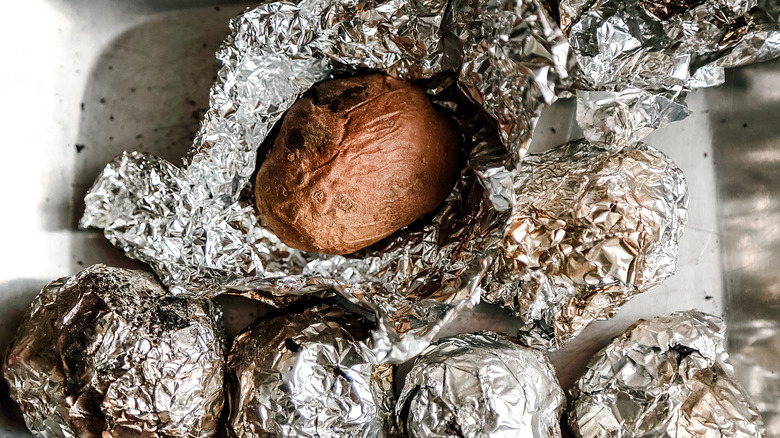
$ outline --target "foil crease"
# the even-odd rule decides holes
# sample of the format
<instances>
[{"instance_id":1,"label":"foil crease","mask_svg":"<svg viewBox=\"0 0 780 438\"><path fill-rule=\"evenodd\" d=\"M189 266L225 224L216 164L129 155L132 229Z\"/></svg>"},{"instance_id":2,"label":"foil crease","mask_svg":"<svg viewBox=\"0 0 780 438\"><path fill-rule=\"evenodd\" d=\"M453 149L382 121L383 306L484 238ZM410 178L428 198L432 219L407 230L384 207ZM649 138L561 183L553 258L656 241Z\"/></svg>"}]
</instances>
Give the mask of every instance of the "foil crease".
<instances>
[{"instance_id":1,"label":"foil crease","mask_svg":"<svg viewBox=\"0 0 780 438\"><path fill-rule=\"evenodd\" d=\"M675 272L679 243L687 218L687 185L682 171L663 153L643 144L627 147L614 154L598 145L579 140L541 154L527 156L515 180L515 208L507 234L501 245L502 251L483 283L483 300L509 308L522 322L518 335L524 344L545 349L559 349L596 319L608 319L633 296L653 288Z\"/></svg>"},{"instance_id":2,"label":"foil crease","mask_svg":"<svg viewBox=\"0 0 780 438\"><path fill-rule=\"evenodd\" d=\"M379 4L347 1L319 0L265 3L230 21L230 33L217 55L223 65L211 93L211 103L184 168L147 154L127 152L107 165L85 198L86 209L80 226L102 228L108 240L132 257L148 263L174 295L210 297L229 290L272 303L285 303L303 294L338 294L376 315L375 354L378 361L402 362L416 355L461 308L469 307L479 299L478 286L497 249L512 208L512 174L526 148L538 114L570 76L573 60L564 38L537 0L503 1L468 6L474 14L455 13L454 4L432 0L417 2L397 0ZM286 247L262 225L253 209L251 178L257 163L257 152L276 122L300 95L317 82L337 74L353 74L357 68L381 70L420 83L434 96L435 103L449 110L463 130L467 163L451 195L432 219L403 229L379 244L346 257L306 253ZM474 102L498 118L495 124L484 121L474 109ZM480 13L496 17L496 21L481 21Z\"/></svg>"},{"instance_id":3,"label":"foil crease","mask_svg":"<svg viewBox=\"0 0 780 438\"><path fill-rule=\"evenodd\" d=\"M559 421L566 401L552 366L543 352L518 346L502 336L491 332L477 332L438 340L419 357L407 377L396 408L397 422L411 438L458 437L522 437L553 438L561 436Z\"/></svg>"},{"instance_id":4,"label":"foil crease","mask_svg":"<svg viewBox=\"0 0 780 438\"><path fill-rule=\"evenodd\" d=\"M224 342L220 310L211 301L172 298L149 273L95 265L74 276L55 280L44 288L32 303L9 350L3 372L13 398L22 409L27 426L34 435L45 437L211 437L216 431L223 404Z\"/></svg>"},{"instance_id":5,"label":"foil crease","mask_svg":"<svg viewBox=\"0 0 780 438\"><path fill-rule=\"evenodd\" d=\"M393 370L391 366L373 361L370 348L372 323L331 304L319 304L304 310L262 317L236 338L228 359L227 373L230 408L228 427L231 435L241 438L258 437L391 437L394 431L392 414L395 400L393 390Z\"/></svg>"},{"instance_id":6,"label":"foil crease","mask_svg":"<svg viewBox=\"0 0 780 438\"><path fill-rule=\"evenodd\" d=\"M603 1L561 0L559 9L561 25L566 33L582 73L575 88L587 92L636 93L630 89L641 89L646 95L641 104L633 105L631 119L620 117L608 118L608 129L604 129L604 121L589 114L611 114L617 112L625 116L623 99L605 99L598 93L578 93L578 106L585 108L578 112L577 120L589 140L613 143L614 149L635 143L662 125L657 120L676 121L687 117L684 100L686 90L719 85L724 81L724 68L766 60L780 55L780 27L777 3L772 0L660 0Z\"/></svg>"},{"instance_id":7,"label":"foil crease","mask_svg":"<svg viewBox=\"0 0 780 438\"><path fill-rule=\"evenodd\" d=\"M624 437L645 436L677 438L710 436L717 437L764 437L765 433L761 417L743 387L737 382L725 348L725 326L721 318L696 311L687 311L638 322L592 358L584 376L578 380L572 392L574 398L569 413L569 424L578 437Z\"/></svg>"}]
</instances>

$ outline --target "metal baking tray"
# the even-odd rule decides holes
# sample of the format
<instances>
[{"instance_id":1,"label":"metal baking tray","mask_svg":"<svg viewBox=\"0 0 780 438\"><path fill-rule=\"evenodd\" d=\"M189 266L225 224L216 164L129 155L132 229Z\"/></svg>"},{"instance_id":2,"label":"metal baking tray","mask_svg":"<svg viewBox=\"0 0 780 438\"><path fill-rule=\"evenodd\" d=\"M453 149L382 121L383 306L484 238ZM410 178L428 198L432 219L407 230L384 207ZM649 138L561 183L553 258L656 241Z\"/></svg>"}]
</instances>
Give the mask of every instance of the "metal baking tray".
<instances>
[{"instance_id":1,"label":"metal baking tray","mask_svg":"<svg viewBox=\"0 0 780 438\"><path fill-rule=\"evenodd\" d=\"M178 164L190 145L208 103L208 91L217 69L214 53L225 35L229 18L255 3L205 0L31 0L6 7L0 19L0 40L6 56L1 73L4 101L0 114L5 139L0 157L0 184L4 206L0 221L3 245L0 254L0 351L5 351L29 303L45 283L97 263L145 269L110 245L99 231L78 231L76 224L83 211L83 196L104 165L124 150L148 151ZM592 354L638 319L694 308L727 318L729 350L738 375L761 409L771 438L780 436L780 229L780 60L728 71L725 86L693 92L688 99L693 112L689 118L654 133L646 141L671 156L685 172L690 189L689 222L682 240L677 274L657 288L632 300L612 320L595 323L563 350L551 354L564 389L580 375ZM560 101L546 111L536 130L532 151L541 151L577 137L573 101ZM480 306L447 328L448 333L484 329L515 331L512 319L487 306ZM3 381L0 385L0 437L30 437ZM249 306L241 298L222 297L231 335L267 309L260 305Z\"/></svg>"}]
</instances>

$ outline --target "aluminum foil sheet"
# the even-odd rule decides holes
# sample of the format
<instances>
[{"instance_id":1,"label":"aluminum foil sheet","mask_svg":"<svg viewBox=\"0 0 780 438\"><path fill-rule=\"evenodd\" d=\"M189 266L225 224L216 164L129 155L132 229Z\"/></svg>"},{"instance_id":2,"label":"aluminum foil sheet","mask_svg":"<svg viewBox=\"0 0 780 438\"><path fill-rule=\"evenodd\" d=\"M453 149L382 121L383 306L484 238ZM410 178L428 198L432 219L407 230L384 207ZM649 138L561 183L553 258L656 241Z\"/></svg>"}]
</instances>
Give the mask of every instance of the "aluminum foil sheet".
<instances>
[{"instance_id":1,"label":"aluminum foil sheet","mask_svg":"<svg viewBox=\"0 0 780 438\"><path fill-rule=\"evenodd\" d=\"M546 354L538 350L520 347L502 336L491 332L477 332L438 340L419 357L407 377L396 410L398 422L411 438L458 437L471 437L475 438L518 437L548 438L561 436L559 421L566 400Z\"/></svg>"},{"instance_id":2,"label":"aluminum foil sheet","mask_svg":"<svg viewBox=\"0 0 780 438\"><path fill-rule=\"evenodd\" d=\"M699 437L764 437L765 433L761 417L744 389L736 380L725 349L725 325L720 318L696 311L688 311L655 318L649 321L641 320L593 357L584 376L578 380L573 391L574 400L569 411L569 423L578 437L668 437L672 438Z\"/></svg>"},{"instance_id":3,"label":"aluminum foil sheet","mask_svg":"<svg viewBox=\"0 0 780 438\"><path fill-rule=\"evenodd\" d=\"M148 263L175 295L211 296L231 290L276 304L307 293L339 294L376 315L375 354L378 361L403 362L421 351L458 310L479 300L478 286L497 249L512 208L512 183L515 166L525 152L532 128L543 105L554 100L560 85L568 81L574 64L565 39L537 0L447 3L436 0L414 1L396 0L380 4L331 0L266 3L234 19L218 57L223 65L211 93L211 103L185 167L180 168L151 155L129 152L109 163L85 198L86 210L80 226L103 228L108 239L130 256ZM306 253L286 247L264 227L252 209L251 180L257 161L257 150L288 107L313 84L334 75L352 74L356 68L381 70L421 84L435 97L435 103L451 112L464 133L463 149L468 161L451 195L432 219L409 226L379 244L347 257ZM475 103L496 118L494 124L475 111Z\"/></svg>"},{"instance_id":4,"label":"aluminum foil sheet","mask_svg":"<svg viewBox=\"0 0 780 438\"><path fill-rule=\"evenodd\" d=\"M227 376L229 388L230 411L228 425L230 434L239 438L260 437L391 437L394 430L392 413L395 400L393 392L393 371L392 366L374 362L370 350L372 324L364 318L329 304L319 304L303 310L262 317L237 337L230 352Z\"/></svg>"},{"instance_id":5,"label":"aluminum foil sheet","mask_svg":"<svg viewBox=\"0 0 780 438\"><path fill-rule=\"evenodd\" d=\"M148 273L95 265L74 276L56 280L45 287L32 303L9 350L3 372L13 398L22 409L27 426L37 437L210 437L215 433L223 405L224 341L220 310L209 300L191 300L173 297Z\"/></svg>"},{"instance_id":6,"label":"aluminum foil sheet","mask_svg":"<svg viewBox=\"0 0 780 438\"><path fill-rule=\"evenodd\" d=\"M614 154L596 144L579 140L541 154L527 156L515 181L515 209L506 238L501 242L502 253L493 266L483 285L483 300L509 308L523 323L518 334L524 344L546 349L555 349L564 345L594 320L610 318L630 298L659 284L675 272L679 241L687 218L687 186L682 171L664 154L644 144L628 147Z\"/></svg>"},{"instance_id":7,"label":"aluminum foil sheet","mask_svg":"<svg viewBox=\"0 0 780 438\"><path fill-rule=\"evenodd\" d=\"M596 1L562 0L559 7L561 25L566 32L582 72L578 94L578 122L589 140L610 143L615 149L638 142L650 132L670 122L683 119L688 113L684 105L685 90L718 85L724 81L724 68L766 60L780 55L780 27L777 2L773 0L635 0L627 1L605 0ZM632 96L634 104L626 105L626 92ZM614 98L604 99L604 92L617 94ZM645 95L636 101L638 89Z\"/></svg>"}]
</instances>

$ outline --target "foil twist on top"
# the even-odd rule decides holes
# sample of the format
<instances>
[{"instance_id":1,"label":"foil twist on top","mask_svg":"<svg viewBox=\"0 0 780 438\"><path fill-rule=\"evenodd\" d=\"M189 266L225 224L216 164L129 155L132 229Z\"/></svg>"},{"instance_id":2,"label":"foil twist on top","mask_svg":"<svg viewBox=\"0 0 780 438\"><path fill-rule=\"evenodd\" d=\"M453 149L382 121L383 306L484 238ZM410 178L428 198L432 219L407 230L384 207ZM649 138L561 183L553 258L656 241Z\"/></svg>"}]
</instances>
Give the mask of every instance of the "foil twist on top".
<instances>
[{"instance_id":1,"label":"foil twist on top","mask_svg":"<svg viewBox=\"0 0 780 438\"><path fill-rule=\"evenodd\" d=\"M744 389L736 380L724 346L725 338L725 326L720 318L696 311L687 311L638 322L592 358L583 377L578 380L573 391L574 399L569 412L569 423L578 437L630 437L643 436L679 438L692 437L764 437L765 433L761 417Z\"/></svg>"},{"instance_id":2,"label":"foil twist on top","mask_svg":"<svg viewBox=\"0 0 780 438\"><path fill-rule=\"evenodd\" d=\"M209 300L191 300L172 297L147 273L95 265L74 276L57 280L46 286L33 302L10 348L4 369L12 397L22 409L28 428L37 436L60 437L210 437L215 433L223 404L224 340L221 324L221 312Z\"/></svg>"},{"instance_id":3,"label":"foil twist on top","mask_svg":"<svg viewBox=\"0 0 780 438\"><path fill-rule=\"evenodd\" d=\"M654 130L671 122L685 118L689 112L684 104L685 90L722 84L725 68L766 60L780 55L780 26L777 2L772 0L632 0L628 1L606 0L601 1L561 0L560 5L560 19L582 72L577 92L578 108L577 120L588 140L607 142L615 150L637 142Z\"/></svg>"},{"instance_id":4,"label":"foil twist on top","mask_svg":"<svg viewBox=\"0 0 780 438\"><path fill-rule=\"evenodd\" d=\"M402 362L419 353L454 314L479 300L478 285L493 257L512 208L512 184L514 168L526 150L531 130L543 105L552 101L561 84L568 82L574 61L563 36L537 0L515 0L457 5L437 0L413 1L398 0L382 3L329 0L274 2L257 6L231 21L229 35L217 55L223 65L211 93L211 103L184 169L151 155L127 152L108 165L87 194L81 226L103 228L107 238L130 256L148 263L175 295L208 297L231 290L273 303L286 303L303 294L338 294L376 315L373 348L378 361ZM257 163L257 152L276 122L305 90L334 74L351 74L355 68L375 69L417 81L434 94L436 104L447 108L464 131L463 149L468 161L453 191L435 215L403 229L381 243L346 257L306 253L286 247L262 223L252 208L250 180ZM480 118L474 103L496 118L495 126Z\"/></svg>"},{"instance_id":5,"label":"foil twist on top","mask_svg":"<svg viewBox=\"0 0 780 438\"><path fill-rule=\"evenodd\" d=\"M302 311L262 317L235 339L228 361L228 372L230 411L228 426L231 433L238 437L390 437L394 431L392 413L394 403L392 366L375 363L366 344L370 342L370 323L361 317L329 304L320 304Z\"/></svg>"},{"instance_id":6,"label":"foil twist on top","mask_svg":"<svg viewBox=\"0 0 780 438\"><path fill-rule=\"evenodd\" d=\"M561 436L559 423L565 399L553 369L546 355L540 351L521 347L502 336L491 332L477 332L438 340L419 357L407 377L396 408L397 422L411 438L453 437L524 437L547 438Z\"/></svg>"},{"instance_id":7,"label":"foil twist on top","mask_svg":"<svg viewBox=\"0 0 780 438\"><path fill-rule=\"evenodd\" d=\"M691 113L684 101L684 95L677 92L653 92L633 87L628 87L618 91L590 91L576 90L577 103L576 118L585 138L593 142L599 143L605 148L616 153L622 148L634 145L655 130L667 125L672 122L684 119Z\"/></svg>"},{"instance_id":8,"label":"foil twist on top","mask_svg":"<svg viewBox=\"0 0 780 438\"><path fill-rule=\"evenodd\" d=\"M610 318L630 298L659 284L675 272L679 242L687 217L687 186L681 170L664 154L644 144L626 148L613 155L599 145L579 140L538 155L528 155L515 180L515 210L506 236L501 244L502 252L483 283L483 300L510 308L524 322L518 334L524 344L553 350L564 345L594 320Z\"/></svg>"}]
</instances>

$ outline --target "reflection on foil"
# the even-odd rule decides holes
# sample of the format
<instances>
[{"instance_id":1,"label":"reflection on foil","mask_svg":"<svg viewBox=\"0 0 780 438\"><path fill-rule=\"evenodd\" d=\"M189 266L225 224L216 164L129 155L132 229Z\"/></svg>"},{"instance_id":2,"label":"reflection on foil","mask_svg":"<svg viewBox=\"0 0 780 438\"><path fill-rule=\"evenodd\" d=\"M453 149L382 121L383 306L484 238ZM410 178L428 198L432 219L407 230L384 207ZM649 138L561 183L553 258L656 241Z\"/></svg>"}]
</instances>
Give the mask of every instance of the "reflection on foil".
<instances>
[{"instance_id":1,"label":"reflection on foil","mask_svg":"<svg viewBox=\"0 0 780 438\"><path fill-rule=\"evenodd\" d=\"M642 143L613 154L595 144L579 140L544 153L526 157L515 181L515 210L506 237L501 244L502 251L483 284L483 300L510 308L524 323L517 336L528 345L550 349L560 348L593 321L612 317L621 306L633 296L653 288L675 272L679 242L687 217L687 186L681 170L664 154Z\"/></svg>"},{"instance_id":2,"label":"reflection on foil","mask_svg":"<svg viewBox=\"0 0 780 438\"><path fill-rule=\"evenodd\" d=\"M399 425L411 438L460 437L561 437L559 422L565 400L554 371L546 355L540 351L517 346L503 336L490 332L477 332L438 340L420 356L407 376L396 410Z\"/></svg>"},{"instance_id":3,"label":"reflection on foil","mask_svg":"<svg viewBox=\"0 0 780 438\"><path fill-rule=\"evenodd\" d=\"M220 312L211 301L171 297L149 273L95 265L74 276L57 280L46 286L33 302L9 351L3 371L13 397L22 409L28 428L38 436L97 436L120 437L137 435L175 437L210 437L215 433L223 404L224 343Z\"/></svg>"},{"instance_id":4,"label":"reflection on foil","mask_svg":"<svg viewBox=\"0 0 780 438\"><path fill-rule=\"evenodd\" d=\"M614 148L636 143L649 133L666 123L683 119L688 113L684 105L684 90L719 85L724 81L724 68L767 60L780 55L780 26L776 2L763 0L644 0L587 2L580 0L562 0L560 4L560 19L582 72L580 90L617 93L635 92L627 89L639 89L645 94L642 104L634 105L630 114L624 111L626 104L623 99L604 99L597 94L585 93L578 95L578 103L588 110L578 111L578 122L590 141L612 142ZM593 125L603 123L606 116L609 126L605 129ZM631 117L609 118L613 113Z\"/></svg>"},{"instance_id":5,"label":"reflection on foil","mask_svg":"<svg viewBox=\"0 0 780 438\"><path fill-rule=\"evenodd\" d=\"M269 302L290 301L289 295L337 293L376 315L375 354L379 361L401 362L419 353L458 310L472 305L480 297L477 287L494 254L512 208L513 170L526 150L530 134L543 105L553 101L560 85L568 81L574 62L562 34L537 0L460 3L455 14L447 14L447 3L434 0L419 2L396 1L379 5L327 0L264 4L232 20L230 34L217 55L223 65L211 93L211 104L184 169L147 154L127 152L108 165L85 198L86 210L80 226L103 228L107 238L130 256L148 263L175 295L212 296L233 289ZM285 246L261 224L246 196L257 159L257 149L286 110L309 86L334 74L349 74L355 68L378 69L411 80L420 80L435 97L435 102L451 111L464 132L467 163L456 186L433 219L404 228L378 245L347 257L303 253ZM496 119L494 126L481 120L473 101Z\"/></svg>"},{"instance_id":6,"label":"reflection on foil","mask_svg":"<svg viewBox=\"0 0 780 438\"><path fill-rule=\"evenodd\" d=\"M228 360L228 376L230 408L228 427L232 435L243 438L272 436L285 437L384 437L393 435L393 371L390 365L374 363L369 349L371 323L363 318L328 304L320 304L302 311L262 317L236 338Z\"/></svg>"},{"instance_id":7,"label":"reflection on foil","mask_svg":"<svg viewBox=\"0 0 780 438\"><path fill-rule=\"evenodd\" d=\"M604 349L595 355L588 365L586 373L576 384L572 394L574 398L569 414L569 423L578 437L614 436L619 437L648 436L677 438L710 436L755 438L765 435L760 415L742 387L736 380L724 346L725 338L725 326L721 318L695 311L688 311L638 322Z\"/></svg>"}]
</instances>

